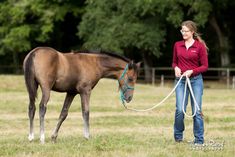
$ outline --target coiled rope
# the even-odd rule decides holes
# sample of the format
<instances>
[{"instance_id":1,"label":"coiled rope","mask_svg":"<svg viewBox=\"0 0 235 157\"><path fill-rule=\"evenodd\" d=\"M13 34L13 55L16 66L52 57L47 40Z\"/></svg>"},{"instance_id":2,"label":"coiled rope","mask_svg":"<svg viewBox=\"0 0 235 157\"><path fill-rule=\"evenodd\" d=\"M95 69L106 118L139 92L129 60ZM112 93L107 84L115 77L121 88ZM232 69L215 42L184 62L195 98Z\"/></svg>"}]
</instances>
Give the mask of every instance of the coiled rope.
<instances>
[{"instance_id":1,"label":"coiled rope","mask_svg":"<svg viewBox=\"0 0 235 157\"><path fill-rule=\"evenodd\" d=\"M185 116L186 115L188 117L194 117L196 115L197 109L200 113L200 109L198 103L196 101L192 88L190 80L187 76L184 76L182 75L174 87L171 91L162 101L155 105L149 108L145 109L140 109L130 108L126 106L125 101L123 95L123 93L120 94L121 96L122 103L124 107L128 110L140 112L144 112L152 110L164 103L173 93L179 84L183 77L186 77L186 79L184 91L184 95L182 105L182 110ZM194 102L194 113L191 115L186 114L186 112L184 108L185 99L186 95L186 91L187 87L188 86L192 97Z\"/></svg>"}]
</instances>

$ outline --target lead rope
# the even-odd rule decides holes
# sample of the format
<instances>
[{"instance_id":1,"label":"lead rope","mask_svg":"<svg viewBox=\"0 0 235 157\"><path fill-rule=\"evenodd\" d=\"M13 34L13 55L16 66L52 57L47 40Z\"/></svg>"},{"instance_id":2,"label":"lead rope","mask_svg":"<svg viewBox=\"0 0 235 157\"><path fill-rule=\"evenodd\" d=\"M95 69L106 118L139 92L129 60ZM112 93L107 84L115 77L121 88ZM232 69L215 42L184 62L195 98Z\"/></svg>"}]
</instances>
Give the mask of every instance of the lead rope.
<instances>
[{"instance_id":1,"label":"lead rope","mask_svg":"<svg viewBox=\"0 0 235 157\"><path fill-rule=\"evenodd\" d=\"M183 77L182 75L179 80L175 86L172 90L162 101L150 108L146 109L138 109L130 108L126 106L125 102L123 102L123 105L126 109L139 112L144 112L152 110L157 107L159 106L169 98L175 90L182 79Z\"/></svg>"},{"instance_id":2,"label":"lead rope","mask_svg":"<svg viewBox=\"0 0 235 157\"><path fill-rule=\"evenodd\" d=\"M200 109L198 104L195 98L192 88L190 80L187 76L186 78L185 87L184 92L184 96L182 106L182 110L185 116L189 117L193 117L196 115L197 109L200 113ZM187 114L186 113L185 109L184 108L185 104L184 106L186 94L187 83L189 88L189 89L194 102L194 112L192 116Z\"/></svg>"},{"instance_id":3,"label":"lead rope","mask_svg":"<svg viewBox=\"0 0 235 157\"><path fill-rule=\"evenodd\" d=\"M191 85L190 79L187 76L186 78L185 89L183 102L182 105L183 112L186 116L190 117L194 117L196 114L196 108L197 108L199 112L200 110L200 109L198 105L194 96L193 91ZM184 111L184 106L186 93L187 83L189 87L189 88L195 104L194 105L194 114L191 116L186 114L185 109ZM152 110L157 107L159 106L169 98L175 90L179 84L183 77L183 74L178 81L177 83L172 90L162 101L150 108L146 109L136 109L127 107L124 101L122 101L123 106L128 110L140 112L144 112Z\"/></svg>"}]
</instances>

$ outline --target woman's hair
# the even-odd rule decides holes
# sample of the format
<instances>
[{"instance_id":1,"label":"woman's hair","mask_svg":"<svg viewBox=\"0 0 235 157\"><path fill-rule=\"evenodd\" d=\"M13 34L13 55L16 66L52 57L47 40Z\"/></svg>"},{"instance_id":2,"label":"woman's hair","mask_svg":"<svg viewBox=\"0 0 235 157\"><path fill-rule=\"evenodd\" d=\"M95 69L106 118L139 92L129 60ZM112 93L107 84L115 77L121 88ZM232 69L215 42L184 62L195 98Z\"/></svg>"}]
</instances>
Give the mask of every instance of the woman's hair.
<instances>
[{"instance_id":1,"label":"woman's hair","mask_svg":"<svg viewBox=\"0 0 235 157\"><path fill-rule=\"evenodd\" d=\"M193 37L195 39L202 43L203 43L203 44L206 48L208 51L209 49L206 44L204 40L202 39L200 35L197 31L197 27L196 23L190 20L188 20L183 22L182 22L181 26L187 26L185 27L189 28L189 30L194 32Z\"/></svg>"}]
</instances>

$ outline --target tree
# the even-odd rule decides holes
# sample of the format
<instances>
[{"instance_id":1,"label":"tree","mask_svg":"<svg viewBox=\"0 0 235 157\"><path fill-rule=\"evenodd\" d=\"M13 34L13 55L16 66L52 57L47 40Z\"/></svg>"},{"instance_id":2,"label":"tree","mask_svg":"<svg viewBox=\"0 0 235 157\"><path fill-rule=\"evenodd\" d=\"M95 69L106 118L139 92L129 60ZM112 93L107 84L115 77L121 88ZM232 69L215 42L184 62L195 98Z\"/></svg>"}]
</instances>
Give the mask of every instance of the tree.
<instances>
[{"instance_id":1,"label":"tree","mask_svg":"<svg viewBox=\"0 0 235 157\"><path fill-rule=\"evenodd\" d=\"M210 15L209 19L209 23L214 30L215 34L217 38L213 38L214 43L219 43L212 46L216 47L214 49L214 50L220 57L220 66L225 67L230 66L231 62L230 61L229 51L231 50L232 46L232 44L229 39L231 36L233 26L230 26L233 16L231 13L232 10L234 10L235 4L235 2L233 1L226 0L222 1L210 0L210 3L213 4L213 10Z\"/></svg>"},{"instance_id":2,"label":"tree","mask_svg":"<svg viewBox=\"0 0 235 157\"><path fill-rule=\"evenodd\" d=\"M181 21L190 19L195 21L203 32L213 30L213 35L206 33L206 41L209 41L210 54L216 54L220 61L222 66L227 66L230 64L231 54L229 54L233 48L231 38L234 38L232 31L234 24L231 19L234 16L230 13L234 10L235 2L227 0L222 1L212 0L133 0L129 1L125 0L86 0L86 9L83 9L85 0L53 0L49 1L45 0L4 0L0 2L0 55L11 56L10 64L17 66L23 60L18 57L22 56L31 49L36 46L47 45L64 50L71 48L76 48L84 41L83 47L90 49L102 49L114 51L131 56L141 56L144 62L145 78L151 78L150 66L157 65L162 66L162 59L166 56L167 60L171 59L173 42L177 40L180 35L178 31ZM76 24L79 31L77 34L80 37L81 41L74 35ZM158 57L161 63L154 63L157 59ZM164 61L169 66L171 61ZM67 39L69 33L73 34ZM82 20L78 26L81 16ZM213 57L211 61L215 62ZM76 46L77 40L79 40Z\"/></svg>"},{"instance_id":3,"label":"tree","mask_svg":"<svg viewBox=\"0 0 235 157\"><path fill-rule=\"evenodd\" d=\"M149 58L153 55L160 57L161 53L161 46L164 46L165 38L167 30L167 24L172 24L177 28L182 20L187 16L192 16L200 25L204 25L207 20L211 7L207 1L201 0L196 1L188 0L163 1L147 0L134 0L130 1L122 0L88 0L87 3L86 11L79 26L79 36L85 40L84 47L89 48L96 48L109 49L122 52L136 47L142 55L144 64L146 81L150 81L151 77Z\"/></svg>"},{"instance_id":4,"label":"tree","mask_svg":"<svg viewBox=\"0 0 235 157\"><path fill-rule=\"evenodd\" d=\"M64 1L58 0L49 1L45 0L20 0L22 1L14 0L6 0L0 3L0 24L1 22L0 29L0 54L4 54L8 53L12 54L13 60L13 65L16 66L16 69L19 69L19 62L18 57L19 53L29 51L33 47L40 44L44 43L50 40L52 32L54 31L56 21L63 21L66 14L70 12L74 14L74 15L78 15L79 11L80 11L76 5L80 3L72 0L68 0Z\"/></svg>"},{"instance_id":5,"label":"tree","mask_svg":"<svg viewBox=\"0 0 235 157\"><path fill-rule=\"evenodd\" d=\"M0 8L1 12L0 13L0 21L2 25L0 27L0 53L7 53L11 51L13 55L13 61L15 65L19 65L18 61L17 52L26 50L30 48L30 44L27 39L28 37L29 39L30 30L30 26L26 24L23 23L23 22L25 18L25 8L27 7L27 3L23 3L19 4L14 1L5 1L1 3ZM19 69L18 66L17 69Z\"/></svg>"}]
</instances>

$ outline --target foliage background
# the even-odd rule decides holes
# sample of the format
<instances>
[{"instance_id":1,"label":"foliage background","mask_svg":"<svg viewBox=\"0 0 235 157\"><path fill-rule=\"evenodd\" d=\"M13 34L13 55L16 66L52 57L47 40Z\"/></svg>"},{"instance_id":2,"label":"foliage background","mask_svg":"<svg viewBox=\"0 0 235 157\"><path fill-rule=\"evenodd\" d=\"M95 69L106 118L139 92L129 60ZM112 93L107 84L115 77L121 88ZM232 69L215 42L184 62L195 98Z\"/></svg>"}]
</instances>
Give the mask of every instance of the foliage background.
<instances>
[{"instance_id":1,"label":"foliage background","mask_svg":"<svg viewBox=\"0 0 235 157\"><path fill-rule=\"evenodd\" d=\"M181 22L185 20L193 20L197 23L203 39L207 42L209 49L209 63L210 67L233 67L235 62L234 47L235 36L233 30L235 23L233 19L234 15L235 2L228 0L134 0L130 1L122 0L53 0L49 1L45 0L2 0L0 3L0 65L14 66L18 70L21 66L25 55L32 49L38 46L49 46L63 52L80 49L102 49L117 52L137 61L142 60L146 72L149 66L167 67L171 66L172 52L172 48L175 41L181 40L181 36L179 32Z\"/></svg>"}]
</instances>

